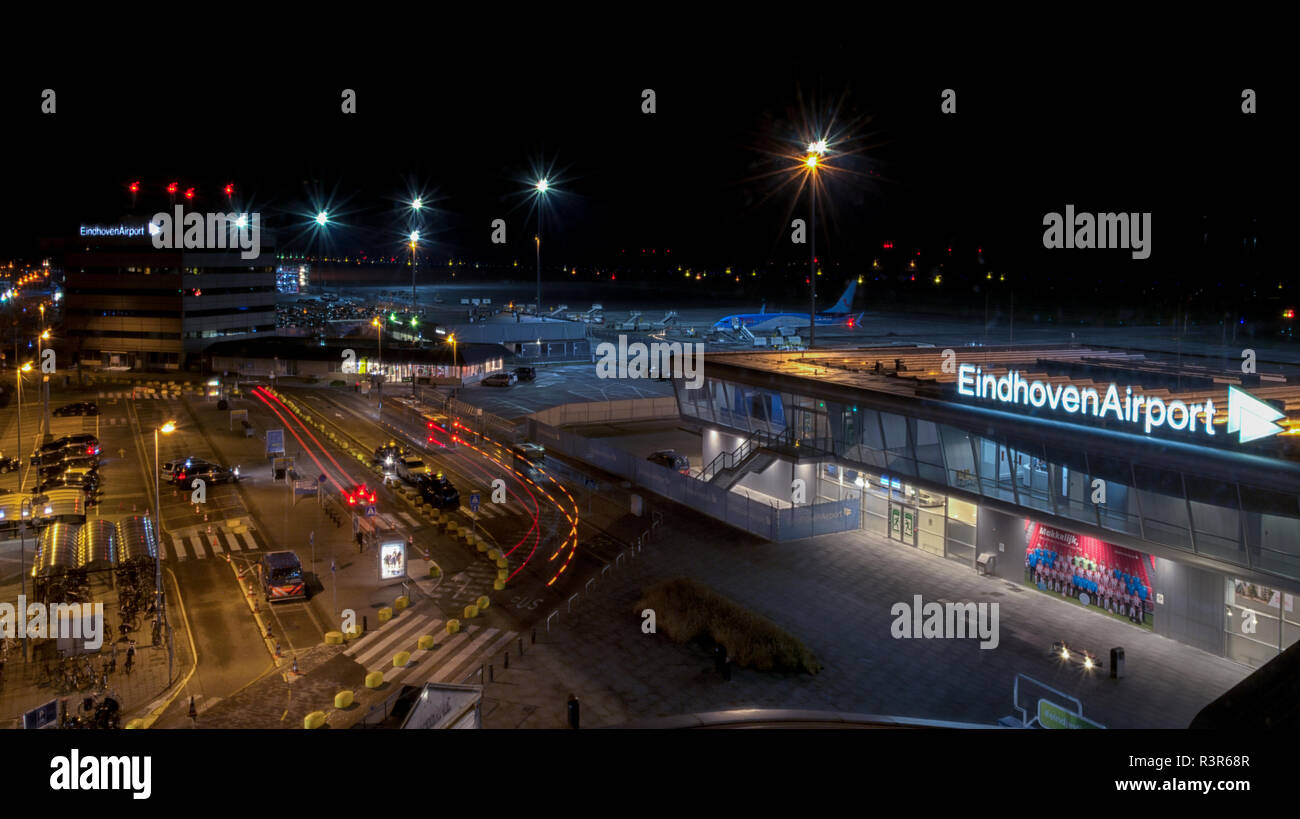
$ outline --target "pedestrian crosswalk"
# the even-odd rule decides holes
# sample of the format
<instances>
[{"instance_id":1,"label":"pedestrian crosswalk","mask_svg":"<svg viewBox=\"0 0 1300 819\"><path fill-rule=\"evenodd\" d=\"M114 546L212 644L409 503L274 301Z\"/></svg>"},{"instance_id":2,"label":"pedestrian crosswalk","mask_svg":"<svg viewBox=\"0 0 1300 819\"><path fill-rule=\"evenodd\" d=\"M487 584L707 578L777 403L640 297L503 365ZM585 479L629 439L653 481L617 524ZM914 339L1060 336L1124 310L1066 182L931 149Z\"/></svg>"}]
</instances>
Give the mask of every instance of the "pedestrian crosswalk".
<instances>
[{"instance_id":1,"label":"pedestrian crosswalk","mask_svg":"<svg viewBox=\"0 0 1300 819\"><path fill-rule=\"evenodd\" d=\"M139 391L133 392L129 391L104 391L98 392L98 399L103 400L119 399L142 400L181 400L183 396L181 392L159 392Z\"/></svg>"},{"instance_id":2,"label":"pedestrian crosswalk","mask_svg":"<svg viewBox=\"0 0 1300 819\"><path fill-rule=\"evenodd\" d=\"M446 623L436 613L424 614L405 613L376 631L367 633L342 652L368 671L383 671L385 681L407 685L422 685L428 682L445 683L458 683L478 670L480 666L505 651L518 636L517 632L470 624L456 634L448 635L445 629ZM410 662L400 669L393 666L393 656L402 651L411 651ZM417 648L419 638L424 635L434 636L434 646L427 650Z\"/></svg>"},{"instance_id":3,"label":"pedestrian crosswalk","mask_svg":"<svg viewBox=\"0 0 1300 819\"><path fill-rule=\"evenodd\" d=\"M478 511L477 516L480 520L485 519L493 519L508 516L512 514L504 504L481 504ZM475 513L467 506L462 505L459 510L464 516L471 519L475 517Z\"/></svg>"},{"instance_id":4,"label":"pedestrian crosswalk","mask_svg":"<svg viewBox=\"0 0 1300 819\"><path fill-rule=\"evenodd\" d=\"M180 561L218 557L225 553L233 553L253 551L267 551L272 549L259 531L248 528L232 529L223 524L213 524L210 529L205 525L170 531L165 539L163 554L164 560L173 559Z\"/></svg>"}]
</instances>

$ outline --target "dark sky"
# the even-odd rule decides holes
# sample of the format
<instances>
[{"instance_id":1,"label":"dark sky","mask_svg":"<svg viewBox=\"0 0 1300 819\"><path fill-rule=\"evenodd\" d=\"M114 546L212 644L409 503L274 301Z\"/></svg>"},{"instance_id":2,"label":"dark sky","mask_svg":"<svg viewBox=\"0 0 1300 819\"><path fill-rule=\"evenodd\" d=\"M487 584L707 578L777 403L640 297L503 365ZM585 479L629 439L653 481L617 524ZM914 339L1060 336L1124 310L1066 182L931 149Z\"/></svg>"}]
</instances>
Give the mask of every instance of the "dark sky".
<instances>
[{"instance_id":1,"label":"dark sky","mask_svg":"<svg viewBox=\"0 0 1300 819\"><path fill-rule=\"evenodd\" d=\"M788 241L790 219L807 215L807 200L762 174L781 165L769 152L795 142L834 108L855 154L832 156L818 232L819 256L844 273L866 270L886 240L896 243L887 268L920 249L920 273L942 262L952 275L976 275L985 267L1014 272L1028 289L1067 286L1103 298L1117 286L1155 291L1258 288L1277 275L1279 218L1270 207L1282 158L1277 82L1245 67L1094 59L1048 62L1050 43L1019 63L1003 46L977 44L942 56L921 45L887 51L861 44L825 44L810 61L793 49L769 51L693 39L690 44L587 51L561 42L544 50L511 48L490 58L472 51L411 60L346 60L314 72L293 48L246 69L135 71L11 77L4 87L6 107L17 108L9 214L0 227L0 249L13 256L33 253L36 238L73 232L80 221L110 220L129 210L125 185L136 178L151 192L174 180L198 187L200 209L226 210L220 187L233 180L244 204L281 230L281 246L308 250L300 225L313 200L325 199L345 228L330 232L339 253L398 253L410 220L398 203L415 189L436 202L422 222L430 256L532 263L532 215L520 192L537 163L551 167L558 187L545 216L547 260L582 266L615 266L643 249L672 250L672 261L697 267L806 265L807 250ZM1144 262L1123 251L1045 251L1042 216L1069 203L1084 211L1152 211L1154 253ZM52 117L37 113L40 88L57 83L59 112ZM1262 113L1247 117L1239 110L1244 86L1260 93ZM358 91L358 115L339 114L340 89ZM507 219L509 245L489 244L491 220ZM957 90L957 114L940 114L940 91ZM640 113L643 88L657 92L657 114ZM162 196L138 210L149 214L167 202ZM1244 237L1257 237L1254 253L1241 252Z\"/></svg>"}]
</instances>

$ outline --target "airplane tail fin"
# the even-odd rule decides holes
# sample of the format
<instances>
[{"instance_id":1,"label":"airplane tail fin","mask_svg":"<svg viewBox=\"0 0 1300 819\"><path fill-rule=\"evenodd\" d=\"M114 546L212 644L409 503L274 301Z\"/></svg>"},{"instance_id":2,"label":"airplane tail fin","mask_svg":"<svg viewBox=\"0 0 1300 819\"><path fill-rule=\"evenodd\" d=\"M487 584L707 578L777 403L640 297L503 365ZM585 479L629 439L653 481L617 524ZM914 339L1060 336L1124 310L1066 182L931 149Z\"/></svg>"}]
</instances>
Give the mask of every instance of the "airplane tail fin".
<instances>
[{"instance_id":1,"label":"airplane tail fin","mask_svg":"<svg viewBox=\"0 0 1300 819\"><path fill-rule=\"evenodd\" d=\"M850 313L856 289L857 283L856 278L852 278L845 291L835 305L826 312L831 315L844 315Z\"/></svg>"}]
</instances>

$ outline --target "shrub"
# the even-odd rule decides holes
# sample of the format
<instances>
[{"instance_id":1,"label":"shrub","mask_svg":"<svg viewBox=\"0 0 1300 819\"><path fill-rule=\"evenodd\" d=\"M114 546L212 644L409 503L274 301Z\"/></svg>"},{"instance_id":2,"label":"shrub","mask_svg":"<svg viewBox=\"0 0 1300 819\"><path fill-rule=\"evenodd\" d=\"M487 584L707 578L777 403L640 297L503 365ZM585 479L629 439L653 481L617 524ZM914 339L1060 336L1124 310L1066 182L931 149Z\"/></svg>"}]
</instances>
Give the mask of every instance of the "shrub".
<instances>
[{"instance_id":1,"label":"shrub","mask_svg":"<svg viewBox=\"0 0 1300 819\"><path fill-rule=\"evenodd\" d=\"M346 382L342 380L334 380L330 382L330 387L342 387L346 386Z\"/></svg>"},{"instance_id":2,"label":"shrub","mask_svg":"<svg viewBox=\"0 0 1300 819\"><path fill-rule=\"evenodd\" d=\"M758 670L803 671L816 674L822 667L815 656L802 642L767 619L745 609L722 595L690 579L676 578L658 584L644 591L632 611L639 620L641 611L647 608L655 610L657 627L675 642L683 643L698 639L707 639L726 648L728 654L737 665Z\"/></svg>"}]
</instances>

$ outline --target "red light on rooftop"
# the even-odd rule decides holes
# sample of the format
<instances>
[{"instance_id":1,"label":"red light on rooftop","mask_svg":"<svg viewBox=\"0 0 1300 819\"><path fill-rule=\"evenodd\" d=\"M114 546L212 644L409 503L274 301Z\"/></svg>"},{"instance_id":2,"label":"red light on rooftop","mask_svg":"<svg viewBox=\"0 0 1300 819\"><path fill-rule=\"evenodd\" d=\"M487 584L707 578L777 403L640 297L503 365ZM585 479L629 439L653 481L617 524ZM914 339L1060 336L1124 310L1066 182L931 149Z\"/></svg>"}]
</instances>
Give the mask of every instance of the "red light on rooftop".
<instances>
[{"instance_id":1,"label":"red light on rooftop","mask_svg":"<svg viewBox=\"0 0 1300 819\"><path fill-rule=\"evenodd\" d=\"M234 188L233 184L227 184L224 188L224 193L228 196L232 196L234 192Z\"/></svg>"},{"instance_id":2,"label":"red light on rooftop","mask_svg":"<svg viewBox=\"0 0 1300 819\"><path fill-rule=\"evenodd\" d=\"M195 188L190 188L185 191L185 198L188 200L193 200L195 193Z\"/></svg>"},{"instance_id":3,"label":"red light on rooftop","mask_svg":"<svg viewBox=\"0 0 1300 819\"><path fill-rule=\"evenodd\" d=\"M178 183L174 182L167 185L167 192L170 194L176 194L178 187Z\"/></svg>"},{"instance_id":4,"label":"red light on rooftop","mask_svg":"<svg viewBox=\"0 0 1300 819\"><path fill-rule=\"evenodd\" d=\"M138 193L140 186L140 181L133 181L129 186L129 191L133 194Z\"/></svg>"}]
</instances>

